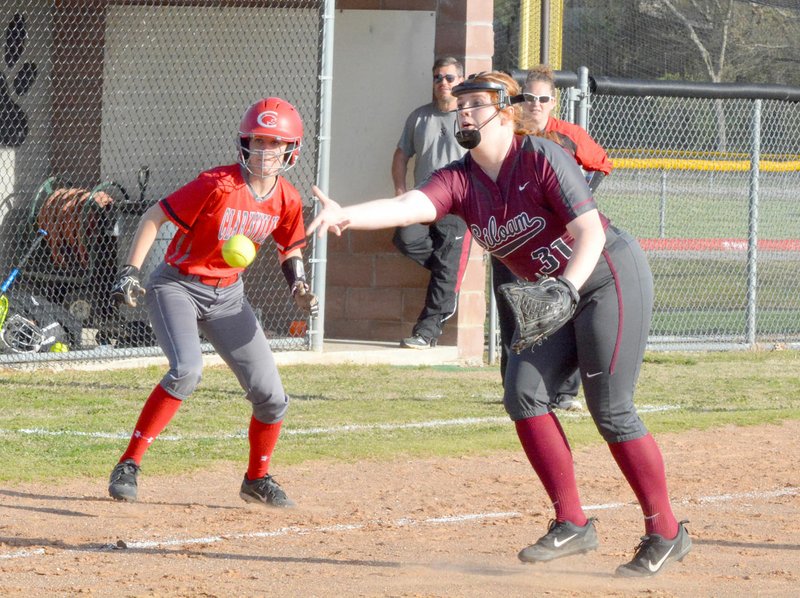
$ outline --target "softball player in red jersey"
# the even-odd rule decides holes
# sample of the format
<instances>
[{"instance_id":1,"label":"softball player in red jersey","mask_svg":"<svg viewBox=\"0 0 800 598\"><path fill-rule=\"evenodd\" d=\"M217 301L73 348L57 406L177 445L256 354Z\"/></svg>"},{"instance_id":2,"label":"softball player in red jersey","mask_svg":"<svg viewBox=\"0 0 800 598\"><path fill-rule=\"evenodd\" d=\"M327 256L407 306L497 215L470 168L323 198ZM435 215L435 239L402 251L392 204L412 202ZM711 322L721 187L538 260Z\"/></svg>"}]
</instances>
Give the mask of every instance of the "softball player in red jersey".
<instances>
[{"instance_id":1,"label":"softball player in red jersey","mask_svg":"<svg viewBox=\"0 0 800 598\"><path fill-rule=\"evenodd\" d=\"M140 221L119 280L111 293L116 302L133 307L143 295L156 338L169 361L170 368L144 404L129 444L110 476L109 493L116 500L136 501L139 466L145 452L200 382L203 362L199 334L200 330L235 374L253 407L248 436L250 449L249 464L239 493L243 500L283 508L294 504L269 473L270 459L278 439L288 402L269 344L245 296L241 276L243 268L231 267L224 261L221 250L226 240L236 234L244 234L258 247L272 237L287 281L297 305L314 315L318 303L306 284L301 251L305 244L300 193L280 174L295 165L300 151L303 128L301 118L291 103L272 97L258 101L247 109L241 121L238 137L238 163L205 171L192 181L148 209ZM162 262L149 277L146 294L139 281L139 270L163 223L170 221L178 228Z\"/></svg>"},{"instance_id":2,"label":"softball player in red jersey","mask_svg":"<svg viewBox=\"0 0 800 598\"><path fill-rule=\"evenodd\" d=\"M396 197L342 207L314 188L323 207L306 232L341 234L345 228L374 229L432 221L448 213L463 217L476 241L523 279L534 280L538 275L561 276L581 291L575 317L538 347L510 356L505 383L504 406L515 424L520 442L551 500L556 514L545 535L518 555L523 562L540 562L594 550L599 546L594 522L585 516L579 497L569 443L549 404L566 377L579 366L589 411L642 507L646 532L631 561L616 570L622 576L651 576L688 553L692 545L683 523L676 520L671 509L662 454L637 414L632 400L649 330L653 296L652 277L644 254L632 236L614 227L598 210L577 163L557 144L541 137L517 134L524 98L513 78L498 72L475 74L452 91L458 98L458 139L470 151L463 159L438 170L416 189Z\"/></svg>"}]
</instances>

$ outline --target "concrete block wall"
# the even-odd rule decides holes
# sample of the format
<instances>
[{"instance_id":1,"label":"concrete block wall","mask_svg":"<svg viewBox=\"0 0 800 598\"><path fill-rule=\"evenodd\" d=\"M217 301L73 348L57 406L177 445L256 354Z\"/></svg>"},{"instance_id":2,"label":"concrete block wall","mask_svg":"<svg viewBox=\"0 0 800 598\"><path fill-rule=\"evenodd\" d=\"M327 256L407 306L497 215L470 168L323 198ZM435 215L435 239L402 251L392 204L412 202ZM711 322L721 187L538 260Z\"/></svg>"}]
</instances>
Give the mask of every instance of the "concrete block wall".
<instances>
[{"instance_id":1,"label":"concrete block wall","mask_svg":"<svg viewBox=\"0 0 800 598\"><path fill-rule=\"evenodd\" d=\"M423 304L429 277L428 271L398 253L391 242L393 230L345 232L342 237L328 236L325 338L341 339L397 341L409 335ZM436 56L452 55L463 60L467 74L491 69L493 52L493 0L338 0L335 8L343 10L429 10L436 13L435 56L430 57L431 64ZM482 362L484 351L484 323L486 312L486 268L483 251L473 241L468 266L462 283L457 314L445 325L440 344L457 346L459 358L468 362Z\"/></svg>"},{"instance_id":2,"label":"concrete block wall","mask_svg":"<svg viewBox=\"0 0 800 598\"><path fill-rule=\"evenodd\" d=\"M428 271L400 254L391 243L392 230L347 232L340 237L329 235L326 298L326 337L340 339L397 341L409 335L424 302L429 276ZM482 360L484 345L484 322L486 309L484 252L473 243L464 277L456 315L447 322L439 344L459 346L459 358L469 361Z\"/></svg>"}]
</instances>

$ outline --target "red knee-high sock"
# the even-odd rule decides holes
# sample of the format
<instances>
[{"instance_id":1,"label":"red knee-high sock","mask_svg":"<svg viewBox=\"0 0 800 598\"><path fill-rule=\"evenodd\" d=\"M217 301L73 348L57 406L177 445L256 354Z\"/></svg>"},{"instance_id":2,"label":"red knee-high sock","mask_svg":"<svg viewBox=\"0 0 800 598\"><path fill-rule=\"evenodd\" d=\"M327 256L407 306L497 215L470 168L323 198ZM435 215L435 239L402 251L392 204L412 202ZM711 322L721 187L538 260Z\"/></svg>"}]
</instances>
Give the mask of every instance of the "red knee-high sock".
<instances>
[{"instance_id":1,"label":"red knee-high sock","mask_svg":"<svg viewBox=\"0 0 800 598\"><path fill-rule=\"evenodd\" d=\"M667 488L665 467L660 449L652 436L648 434L635 440L608 444L613 456L636 496L644 515L646 534L656 533L667 539L674 539L678 532L678 523L672 511Z\"/></svg>"},{"instance_id":2,"label":"red knee-high sock","mask_svg":"<svg viewBox=\"0 0 800 598\"><path fill-rule=\"evenodd\" d=\"M575 478L573 461L570 448L559 422L553 413L515 421L517 433L523 448L531 464L541 481L555 509L557 521L569 521L576 525L582 526L586 524L587 519L582 509Z\"/></svg>"},{"instance_id":3,"label":"red knee-high sock","mask_svg":"<svg viewBox=\"0 0 800 598\"><path fill-rule=\"evenodd\" d=\"M270 424L266 424L259 421L253 416L250 423L248 436L250 446L249 463L247 473L247 479L254 480L263 477L268 474L271 456L277 443L281 430L282 422Z\"/></svg>"},{"instance_id":4,"label":"red knee-high sock","mask_svg":"<svg viewBox=\"0 0 800 598\"><path fill-rule=\"evenodd\" d=\"M133 459L137 465L141 463L142 458L150 445L163 430L175 414L183 401L172 396L158 384L151 393L142 409L127 449L120 459L120 463L129 458Z\"/></svg>"}]
</instances>

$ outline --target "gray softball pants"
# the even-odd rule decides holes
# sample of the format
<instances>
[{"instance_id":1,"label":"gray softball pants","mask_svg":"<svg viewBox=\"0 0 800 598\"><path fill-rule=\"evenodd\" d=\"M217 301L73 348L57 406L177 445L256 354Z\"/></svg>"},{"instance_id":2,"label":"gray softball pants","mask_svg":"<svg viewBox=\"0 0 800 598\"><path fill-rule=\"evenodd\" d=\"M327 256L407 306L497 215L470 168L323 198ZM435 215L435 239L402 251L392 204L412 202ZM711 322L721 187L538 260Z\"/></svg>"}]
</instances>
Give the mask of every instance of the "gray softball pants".
<instances>
[{"instance_id":1,"label":"gray softball pants","mask_svg":"<svg viewBox=\"0 0 800 598\"><path fill-rule=\"evenodd\" d=\"M547 413L552 399L575 369L579 367L588 410L605 442L614 443L636 439L648 433L636 411L633 397L649 333L654 295L652 275L644 253L633 237L609 226L606 245L594 271L581 289L581 298L574 317L542 344L517 354L511 351L505 378L504 405L511 419L515 421Z\"/></svg>"},{"instance_id":2,"label":"gray softball pants","mask_svg":"<svg viewBox=\"0 0 800 598\"><path fill-rule=\"evenodd\" d=\"M282 421L288 406L289 397L285 393L270 346L244 294L244 287L241 279L228 287L218 288L201 283L196 276L182 274L174 267L163 262L151 275L147 284L146 305L157 340L168 359L170 368L160 382L161 386L174 397L182 400L189 397L201 380L203 363L199 332L201 331L236 376L253 408L253 414L258 421L268 424Z\"/></svg>"}]
</instances>

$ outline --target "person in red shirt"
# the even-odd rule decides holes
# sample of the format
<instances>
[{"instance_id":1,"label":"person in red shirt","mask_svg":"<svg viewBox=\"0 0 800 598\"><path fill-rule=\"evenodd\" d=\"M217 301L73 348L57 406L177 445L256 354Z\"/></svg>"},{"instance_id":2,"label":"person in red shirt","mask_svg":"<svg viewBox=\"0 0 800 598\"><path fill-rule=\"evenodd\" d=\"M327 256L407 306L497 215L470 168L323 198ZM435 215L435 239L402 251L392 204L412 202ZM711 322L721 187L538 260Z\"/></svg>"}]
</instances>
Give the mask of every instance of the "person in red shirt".
<instances>
[{"instance_id":1,"label":"person in red shirt","mask_svg":"<svg viewBox=\"0 0 800 598\"><path fill-rule=\"evenodd\" d=\"M538 65L528 71L523 91L530 94L530 100L524 104L526 128L556 142L567 150L574 158L584 171L591 190L595 191L604 177L611 173L613 165L606 152L582 127L554 117L552 113L556 105L556 89L553 71L547 65ZM498 301L497 307L501 346L501 380L505 375L511 339L516 325L513 314L506 302ZM580 411L583 407L577 397L580 386L580 374L576 370L567 380L557 394L552 407L573 411ZM492 269L492 284L495 296L499 297L498 289L502 285L516 280L516 276L495 257L491 257L490 261Z\"/></svg>"},{"instance_id":2,"label":"person in red shirt","mask_svg":"<svg viewBox=\"0 0 800 598\"><path fill-rule=\"evenodd\" d=\"M277 507L291 507L294 503L269 473L270 460L279 436L289 399L285 392L268 341L244 293L241 274L245 268L228 265L221 254L224 243L237 233L247 236L258 248L272 237L283 272L297 306L314 316L318 302L307 285L302 258L302 248L306 245L300 193L281 175L298 162L304 126L294 106L282 99L270 96L253 104L244 113L238 132L238 162L199 173L198 177L149 208L142 216L112 296L116 303L134 308L143 296L155 335L169 362L169 370L152 391L142 409L128 446L111 473L108 490L114 500L137 501L140 464L146 451L200 382L203 363L199 332L203 334L236 375L252 406L248 435L250 451L249 462L239 493L242 500ZM146 289L141 286L139 271L163 223L170 222L178 228L166 251L164 260L150 275Z\"/></svg>"},{"instance_id":3,"label":"person in red shirt","mask_svg":"<svg viewBox=\"0 0 800 598\"><path fill-rule=\"evenodd\" d=\"M570 152L585 172L588 183L592 191L596 190L603 178L612 172L613 164L604 149L580 126L554 117L552 113L556 105L556 89L553 71L547 65L538 65L527 72L524 92L533 96L525 105L527 116L526 124L534 133L538 132L557 142Z\"/></svg>"},{"instance_id":4,"label":"person in red shirt","mask_svg":"<svg viewBox=\"0 0 800 598\"><path fill-rule=\"evenodd\" d=\"M556 514L544 535L517 555L525 563L543 562L596 550L599 544L594 520L586 517L579 495L570 445L550 404L567 377L579 367L589 413L641 506L646 535L636 547L632 560L617 567L617 576L650 577L689 553L692 543L683 521L679 522L672 511L661 450L636 412L633 397L647 341L653 305L653 280L645 254L632 235L614 226L599 210L577 162L557 143L523 129L522 105L528 98L513 78L499 71L474 75L452 90L457 99L457 141L469 150L465 157L433 172L425 183L401 195L342 207L315 187L313 191L323 207L307 229L307 234L341 233L345 228L372 230L435 220L451 213L463 218L477 244L498 258L521 280L532 281L543 275L551 278L561 297L572 297L574 316L537 347L509 355L503 401L526 456L547 493Z\"/></svg>"}]
</instances>

